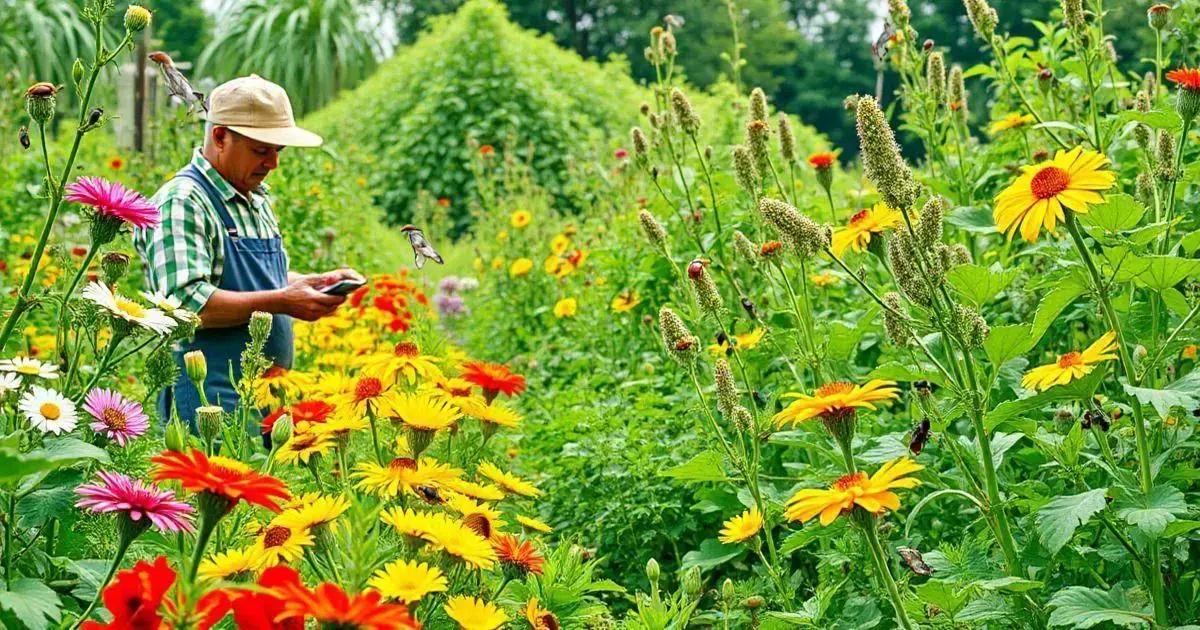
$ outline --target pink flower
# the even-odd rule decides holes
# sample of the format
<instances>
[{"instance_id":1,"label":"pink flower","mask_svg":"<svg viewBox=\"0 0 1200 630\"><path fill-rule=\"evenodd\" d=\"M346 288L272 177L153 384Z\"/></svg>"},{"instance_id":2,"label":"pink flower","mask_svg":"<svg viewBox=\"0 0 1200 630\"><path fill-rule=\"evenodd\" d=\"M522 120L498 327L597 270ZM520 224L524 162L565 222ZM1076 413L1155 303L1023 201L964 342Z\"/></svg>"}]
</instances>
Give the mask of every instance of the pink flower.
<instances>
[{"instance_id":1,"label":"pink flower","mask_svg":"<svg viewBox=\"0 0 1200 630\"><path fill-rule=\"evenodd\" d=\"M65 200L93 207L101 217L116 219L140 228L154 227L161 222L160 210L138 192L128 189L119 183L111 182L99 177L82 177L67 186Z\"/></svg>"},{"instance_id":2,"label":"pink flower","mask_svg":"<svg viewBox=\"0 0 1200 630\"><path fill-rule=\"evenodd\" d=\"M146 528L152 525L164 534L182 531L190 532L194 530L191 520L194 509L191 505L175 500L175 493L129 477L123 474L103 471L98 471L99 482L81 485L75 490L82 498L76 503L76 507L87 509L94 513L124 513L135 527Z\"/></svg>"},{"instance_id":3,"label":"pink flower","mask_svg":"<svg viewBox=\"0 0 1200 630\"><path fill-rule=\"evenodd\" d=\"M149 425L149 420L140 404L125 398L115 391L97 388L92 390L85 399L83 407L96 421L91 423L92 430L105 436L123 448L132 439L145 434Z\"/></svg>"},{"instance_id":4,"label":"pink flower","mask_svg":"<svg viewBox=\"0 0 1200 630\"><path fill-rule=\"evenodd\" d=\"M623 148L617 148L614 153L614 157L618 160L625 160L628 156L628 151Z\"/></svg>"}]
</instances>

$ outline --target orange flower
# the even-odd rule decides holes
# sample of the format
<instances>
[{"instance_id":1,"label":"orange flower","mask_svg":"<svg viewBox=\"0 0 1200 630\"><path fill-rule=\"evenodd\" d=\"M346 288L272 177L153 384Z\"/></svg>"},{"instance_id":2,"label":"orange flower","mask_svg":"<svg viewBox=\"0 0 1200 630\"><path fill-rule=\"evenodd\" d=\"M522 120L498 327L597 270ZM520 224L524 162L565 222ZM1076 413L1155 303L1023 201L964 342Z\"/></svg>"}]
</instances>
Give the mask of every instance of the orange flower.
<instances>
[{"instance_id":1,"label":"orange flower","mask_svg":"<svg viewBox=\"0 0 1200 630\"><path fill-rule=\"evenodd\" d=\"M831 168L834 163L836 162L837 154L833 152L818 152L809 156L807 160L811 167L818 169L822 169Z\"/></svg>"},{"instance_id":2,"label":"orange flower","mask_svg":"<svg viewBox=\"0 0 1200 630\"><path fill-rule=\"evenodd\" d=\"M486 157L494 154L495 150L493 146L489 144L485 144L479 147L479 154Z\"/></svg>"},{"instance_id":3,"label":"orange flower","mask_svg":"<svg viewBox=\"0 0 1200 630\"><path fill-rule=\"evenodd\" d=\"M389 630L420 629L420 624L409 615L408 608L402 604L381 603L381 595L374 590L351 596L332 583L323 583L312 589L305 587L300 581L298 572L288 567L281 566L270 569L263 574L265 579L268 572L277 572L271 579L278 579L279 584L272 589L272 594L282 601L282 610L275 621L309 617L315 619L320 627L355 628L361 630Z\"/></svg>"},{"instance_id":4,"label":"orange flower","mask_svg":"<svg viewBox=\"0 0 1200 630\"><path fill-rule=\"evenodd\" d=\"M208 458L202 451L192 448L190 454L174 451L164 451L150 460L155 466L151 475L155 481L176 480L185 490L206 494L226 501L226 512L233 509L240 500L278 512L282 509L277 500L290 498L290 494L282 481L271 476L259 474L243 463L222 457Z\"/></svg>"},{"instance_id":5,"label":"orange flower","mask_svg":"<svg viewBox=\"0 0 1200 630\"><path fill-rule=\"evenodd\" d=\"M512 373L507 366L479 361L464 363L461 378L482 388L489 402L501 392L510 397L523 392L526 386L524 376Z\"/></svg>"},{"instance_id":6,"label":"orange flower","mask_svg":"<svg viewBox=\"0 0 1200 630\"><path fill-rule=\"evenodd\" d=\"M1166 78L1180 86L1181 89L1193 91L1200 91L1200 68L1188 68L1184 67L1167 72Z\"/></svg>"},{"instance_id":7,"label":"orange flower","mask_svg":"<svg viewBox=\"0 0 1200 630\"><path fill-rule=\"evenodd\" d=\"M530 541L521 541L516 536L509 534L497 534L491 539L492 545L503 568L515 570L521 576L531 572L538 575L542 575L544 559Z\"/></svg>"},{"instance_id":8,"label":"orange flower","mask_svg":"<svg viewBox=\"0 0 1200 630\"><path fill-rule=\"evenodd\" d=\"M290 406L289 411L293 420L297 424L304 422L308 422L316 424L322 423L326 421L330 414L334 411L335 407L321 400L303 400Z\"/></svg>"},{"instance_id":9,"label":"orange flower","mask_svg":"<svg viewBox=\"0 0 1200 630\"><path fill-rule=\"evenodd\" d=\"M119 170L123 167L124 163L121 157L113 156L109 161L108 165L110 169L114 170Z\"/></svg>"}]
</instances>

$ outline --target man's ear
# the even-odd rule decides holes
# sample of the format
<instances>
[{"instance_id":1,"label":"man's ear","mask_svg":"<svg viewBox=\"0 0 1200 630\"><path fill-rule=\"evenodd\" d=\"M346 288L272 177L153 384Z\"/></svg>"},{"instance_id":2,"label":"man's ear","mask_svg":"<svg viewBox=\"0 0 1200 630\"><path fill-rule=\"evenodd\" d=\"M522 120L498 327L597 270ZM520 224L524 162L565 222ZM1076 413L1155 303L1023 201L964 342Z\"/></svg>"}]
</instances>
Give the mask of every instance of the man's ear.
<instances>
[{"instance_id":1,"label":"man's ear","mask_svg":"<svg viewBox=\"0 0 1200 630\"><path fill-rule=\"evenodd\" d=\"M220 126L214 126L212 129L212 139L215 146L223 149L230 140L232 135L227 127Z\"/></svg>"}]
</instances>

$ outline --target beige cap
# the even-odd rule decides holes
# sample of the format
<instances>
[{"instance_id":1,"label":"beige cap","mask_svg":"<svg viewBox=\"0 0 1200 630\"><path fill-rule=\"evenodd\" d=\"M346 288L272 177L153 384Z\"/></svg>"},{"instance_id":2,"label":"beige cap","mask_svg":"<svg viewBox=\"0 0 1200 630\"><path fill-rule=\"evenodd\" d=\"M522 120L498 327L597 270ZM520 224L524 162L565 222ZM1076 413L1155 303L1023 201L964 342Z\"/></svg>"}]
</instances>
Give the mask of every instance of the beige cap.
<instances>
[{"instance_id":1,"label":"beige cap","mask_svg":"<svg viewBox=\"0 0 1200 630\"><path fill-rule=\"evenodd\" d=\"M211 124L227 127L238 133L258 141L279 146L314 147L321 145L323 140L319 135L296 126L292 108L288 95L282 87L254 74L233 79L216 87L210 94L207 119Z\"/></svg>"}]
</instances>

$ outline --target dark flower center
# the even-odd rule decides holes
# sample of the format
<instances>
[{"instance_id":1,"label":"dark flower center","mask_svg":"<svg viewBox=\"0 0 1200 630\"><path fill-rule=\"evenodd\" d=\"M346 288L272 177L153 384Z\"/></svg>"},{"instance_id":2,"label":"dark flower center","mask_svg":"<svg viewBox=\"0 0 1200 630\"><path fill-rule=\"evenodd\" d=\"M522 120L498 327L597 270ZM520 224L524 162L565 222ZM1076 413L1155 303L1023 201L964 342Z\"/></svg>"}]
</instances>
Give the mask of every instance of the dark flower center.
<instances>
[{"instance_id":1,"label":"dark flower center","mask_svg":"<svg viewBox=\"0 0 1200 630\"><path fill-rule=\"evenodd\" d=\"M1064 169L1054 166L1043 167L1032 179L1030 185L1032 194L1039 200L1052 198L1068 188L1070 183L1070 176Z\"/></svg>"},{"instance_id":2,"label":"dark flower center","mask_svg":"<svg viewBox=\"0 0 1200 630\"><path fill-rule=\"evenodd\" d=\"M265 532L263 538L263 547L268 548L279 547L286 543L290 538L292 533L290 528L282 526L271 526Z\"/></svg>"},{"instance_id":3,"label":"dark flower center","mask_svg":"<svg viewBox=\"0 0 1200 630\"><path fill-rule=\"evenodd\" d=\"M102 414L102 420L108 427L114 430L121 431L127 429L127 419L125 415L121 410L114 408L106 408Z\"/></svg>"}]
</instances>

